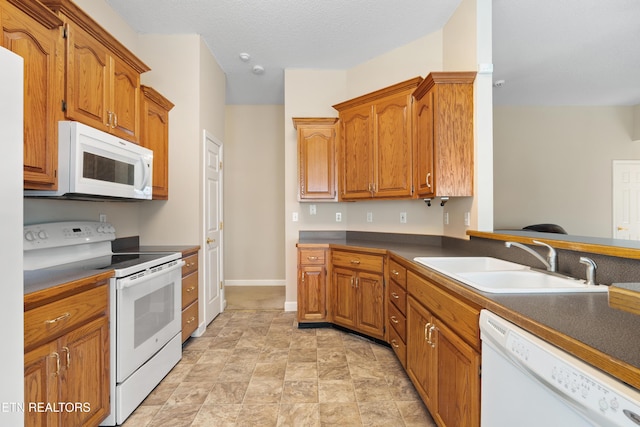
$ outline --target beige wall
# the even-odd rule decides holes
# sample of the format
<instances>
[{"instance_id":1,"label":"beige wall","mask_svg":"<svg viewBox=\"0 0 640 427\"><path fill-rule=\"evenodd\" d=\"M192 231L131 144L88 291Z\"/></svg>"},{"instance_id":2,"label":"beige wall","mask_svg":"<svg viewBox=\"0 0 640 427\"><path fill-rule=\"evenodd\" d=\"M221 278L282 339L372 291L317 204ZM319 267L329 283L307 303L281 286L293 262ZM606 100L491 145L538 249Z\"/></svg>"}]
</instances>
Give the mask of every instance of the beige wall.
<instances>
[{"instance_id":1,"label":"beige wall","mask_svg":"<svg viewBox=\"0 0 640 427\"><path fill-rule=\"evenodd\" d=\"M280 105L228 105L226 109L226 128L224 150L224 190L225 194L224 213L224 228L225 284L230 285L283 285L284 271L284 260L283 253L285 230L284 183L285 167L283 123L284 106Z\"/></svg>"},{"instance_id":2,"label":"beige wall","mask_svg":"<svg viewBox=\"0 0 640 427\"><path fill-rule=\"evenodd\" d=\"M640 155L640 146L631 139L633 123L633 107L534 107L496 106L494 110L494 140L495 228L517 228L536 223L556 223L564 227L569 234L603 237L611 237L612 223L612 160L637 159Z\"/></svg>"}]
</instances>

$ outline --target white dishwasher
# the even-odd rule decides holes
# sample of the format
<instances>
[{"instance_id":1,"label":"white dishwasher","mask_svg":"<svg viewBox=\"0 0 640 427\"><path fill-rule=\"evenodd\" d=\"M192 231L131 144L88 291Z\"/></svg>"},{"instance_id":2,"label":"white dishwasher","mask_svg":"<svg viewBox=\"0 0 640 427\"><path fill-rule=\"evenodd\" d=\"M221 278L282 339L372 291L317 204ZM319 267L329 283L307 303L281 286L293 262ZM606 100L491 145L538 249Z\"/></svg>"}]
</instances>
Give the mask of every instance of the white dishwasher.
<instances>
[{"instance_id":1,"label":"white dishwasher","mask_svg":"<svg viewBox=\"0 0 640 427\"><path fill-rule=\"evenodd\" d=\"M483 427L527 427L640 426L640 392L529 333L500 317L486 310L482 310L480 316L482 349L481 423Z\"/></svg>"}]
</instances>

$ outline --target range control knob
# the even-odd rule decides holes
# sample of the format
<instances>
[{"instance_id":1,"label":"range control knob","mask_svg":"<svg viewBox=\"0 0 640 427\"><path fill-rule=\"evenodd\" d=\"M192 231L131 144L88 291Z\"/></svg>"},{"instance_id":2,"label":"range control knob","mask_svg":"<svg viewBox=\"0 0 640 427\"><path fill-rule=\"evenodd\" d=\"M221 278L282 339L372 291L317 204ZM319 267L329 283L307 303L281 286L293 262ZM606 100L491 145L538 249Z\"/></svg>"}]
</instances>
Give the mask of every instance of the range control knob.
<instances>
[{"instance_id":1,"label":"range control knob","mask_svg":"<svg viewBox=\"0 0 640 427\"><path fill-rule=\"evenodd\" d=\"M48 237L47 233L45 231L42 231L38 232L38 238L43 239L47 239Z\"/></svg>"},{"instance_id":2,"label":"range control knob","mask_svg":"<svg viewBox=\"0 0 640 427\"><path fill-rule=\"evenodd\" d=\"M35 239L36 237L32 231L27 231L25 234L25 240L30 241L36 240Z\"/></svg>"}]
</instances>

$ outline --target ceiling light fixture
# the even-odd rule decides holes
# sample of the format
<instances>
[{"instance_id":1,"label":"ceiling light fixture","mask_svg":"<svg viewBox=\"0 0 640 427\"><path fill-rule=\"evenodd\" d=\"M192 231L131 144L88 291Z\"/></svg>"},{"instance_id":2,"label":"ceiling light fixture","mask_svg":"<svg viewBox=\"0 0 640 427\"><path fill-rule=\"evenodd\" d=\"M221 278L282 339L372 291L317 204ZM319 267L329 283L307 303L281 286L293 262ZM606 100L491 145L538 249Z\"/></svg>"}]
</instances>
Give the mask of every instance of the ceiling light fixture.
<instances>
[{"instance_id":1,"label":"ceiling light fixture","mask_svg":"<svg viewBox=\"0 0 640 427\"><path fill-rule=\"evenodd\" d=\"M264 67L260 65L255 65L252 70L254 74L259 75L263 74L265 71Z\"/></svg>"},{"instance_id":2,"label":"ceiling light fixture","mask_svg":"<svg viewBox=\"0 0 640 427\"><path fill-rule=\"evenodd\" d=\"M244 62L248 62L251 58L250 54L243 52L244 53L240 53L239 56L240 60Z\"/></svg>"}]
</instances>

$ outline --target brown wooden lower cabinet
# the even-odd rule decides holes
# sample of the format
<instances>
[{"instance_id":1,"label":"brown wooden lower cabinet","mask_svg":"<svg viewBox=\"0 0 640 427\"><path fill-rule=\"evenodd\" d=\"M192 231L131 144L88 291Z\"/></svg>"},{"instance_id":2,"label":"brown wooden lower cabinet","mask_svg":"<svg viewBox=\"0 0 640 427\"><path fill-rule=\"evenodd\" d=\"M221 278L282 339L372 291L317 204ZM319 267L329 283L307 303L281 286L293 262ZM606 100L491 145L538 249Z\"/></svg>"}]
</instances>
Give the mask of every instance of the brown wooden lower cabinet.
<instances>
[{"instance_id":1,"label":"brown wooden lower cabinet","mask_svg":"<svg viewBox=\"0 0 640 427\"><path fill-rule=\"evenodd\" d=\"M322 247L316 248L298 248L298 272L297 295L298 304L297 313L299 322L326 322L328 313L327 306L327 282L326 249Z\"/></svg>"},{"instance_id":2,"label":"brown wooden lower cabinet","mask_svg":"<svg viewBox=\"0 0 640 427\"><path fill-rule=\"evenodd\" d=\"M25 426L97 426L109 413L109 352L108 281L104 281L94 288L50 302L44 305L25 310L25 351L24 362L25 384L25 400L24 404Z\"/></svg>"},{"instance_id":3,"label":"brown wooden lower cabinet","mask_svg":"<svg viewBox=\"0 0 640 427\"><path fill-rule=\"evenodd\" d=\"M418 276L412 272L408 272L407 277L409 294L407 312L407 372L438 426L475 427L480 425L480 351L466 341L452 328L460 326L454 320L478 314L476 308L464 305L461 312L451 312L448 306L453 302L463 304L453 299L448 303L445 297L432 306L425 305L424 300L417 300L422 295L437 296L442 290L433 289L436 285ZM414 296L411 289L421 289L420 293ZM448 324L443 319L455 319Z\"/></svg>"}]
</instances>

